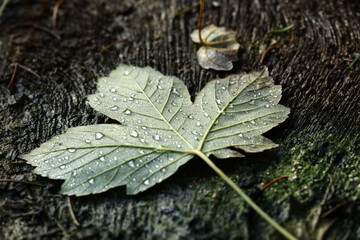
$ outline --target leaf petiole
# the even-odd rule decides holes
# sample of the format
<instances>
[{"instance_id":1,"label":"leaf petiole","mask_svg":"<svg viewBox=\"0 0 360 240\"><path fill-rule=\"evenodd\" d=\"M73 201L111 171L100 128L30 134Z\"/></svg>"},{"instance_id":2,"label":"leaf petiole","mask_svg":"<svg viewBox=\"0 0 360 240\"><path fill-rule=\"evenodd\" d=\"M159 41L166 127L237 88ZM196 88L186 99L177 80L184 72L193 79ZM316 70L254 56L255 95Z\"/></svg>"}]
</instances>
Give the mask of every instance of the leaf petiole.
<instances>
[{"instance_id":1,"label":"leaf petiole","mask_svg":"<svg viewBox=\"0 0 360 240\"><path fill-rule=\"evenodd\" d=\"M266 213L254 202L246 195L246 193L241 190L228 176L211 161L203 152L196 150L195 152L197 156L198 156L208 164L225 182L238 193L239 196L248 204L263 218L272 226L278 231L285 237L290 240L297 240L297 238L295 237L285 229L282 227Z\"/></svg>"}]
</instances>

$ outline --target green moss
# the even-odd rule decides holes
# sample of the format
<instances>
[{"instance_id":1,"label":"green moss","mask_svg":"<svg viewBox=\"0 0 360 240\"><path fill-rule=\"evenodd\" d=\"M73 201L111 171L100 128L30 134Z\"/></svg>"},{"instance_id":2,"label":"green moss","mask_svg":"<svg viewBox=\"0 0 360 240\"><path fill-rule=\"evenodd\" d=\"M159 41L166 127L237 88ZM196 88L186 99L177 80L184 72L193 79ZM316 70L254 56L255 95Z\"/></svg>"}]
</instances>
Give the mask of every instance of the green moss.
<instances>
[{"instance_id":1,"label":"green moss","mask_svg":"<svg viewBox=\"0 0 360 240\"><path fill-rule=\"evenodd\" d=\"M270 165L261 175L265 183L284 175L289 176L288 180L284 180L276 183L264 191L264 196L267 202L274 204L279 209L288 209L285 215L290 217L291 220L287 223L288 227L292 227L296 231L301 233L302 238L313 239L317 236L323 234L330 221L342 215L345 210L353 207L357 208L358 202L356 201L359 196L360 182L360 171L359 138L354 136L341 137L333 134L321 133L323 134L309 135L303 134L299 136L289 137L281 143L278 158L278 162ZM349 212L348 219L342 219L337 222L336 226L331 226L331 232L326 233L332 236L336 236L336 234L349 234L353 237L359 237L358 232L356 235L357 224L354 215ZM336 209L337 204L341 207ZM348 226L343 229L342 226Z\"/></svg>"}]
</instances>

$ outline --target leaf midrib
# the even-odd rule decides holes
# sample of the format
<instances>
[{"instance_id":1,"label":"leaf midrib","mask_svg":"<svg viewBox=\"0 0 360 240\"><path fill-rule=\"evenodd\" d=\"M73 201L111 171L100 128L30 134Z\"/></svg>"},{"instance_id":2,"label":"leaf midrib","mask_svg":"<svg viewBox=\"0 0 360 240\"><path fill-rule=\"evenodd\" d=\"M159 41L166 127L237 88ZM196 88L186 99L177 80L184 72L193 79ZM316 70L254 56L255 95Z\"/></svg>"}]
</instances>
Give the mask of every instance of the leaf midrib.
<instances>
[{"instance_id":1,"label":"leaf midrib","mask_svg":"<svg viewBox=\"0 0 360 240\"><path fill-rule=\"evenodd\" d=\"M181 151L184 152L189 153L196 154L194 150L196 150L178 131L165 119L163 115L156 107L145 92L144 89L141 88L137 82L136 79L131 76L131 77L136 84L137 86L142 92L152 106L155 110L161 117L162 119L172 130L180 139L188 145L191 150L187 151ZM147 75L146 83L145 87L146 87L150 76L150 74ZM165 105L169 102L167 101L166 101ZM172 148L170 151L174 151ZM171 92L171 89L170 90ZM165 106L164 107L165 109Z\"/></svg>"},{"instance_id":2,"label":"leaf midrib","mask_svg":"<svg viewBox=\"0 0 360 240\"><path fill-rule=\"evenodd\" d=\"M210 131L214 124L218 119L221 115L234 100L246 89L257 80L261 77L265 70L265 67L256 78L255 78L247 85L237 94L220 110L217 115L210 124L207 130L205 131L204 136L200 143L198 148L196 150L200 151L201 153L201 150ZM215 99L216 97L216 84L215 86L214 85L215 93ZM215 81L215 85L216 83Z\"/></svg>"}]
</instances>

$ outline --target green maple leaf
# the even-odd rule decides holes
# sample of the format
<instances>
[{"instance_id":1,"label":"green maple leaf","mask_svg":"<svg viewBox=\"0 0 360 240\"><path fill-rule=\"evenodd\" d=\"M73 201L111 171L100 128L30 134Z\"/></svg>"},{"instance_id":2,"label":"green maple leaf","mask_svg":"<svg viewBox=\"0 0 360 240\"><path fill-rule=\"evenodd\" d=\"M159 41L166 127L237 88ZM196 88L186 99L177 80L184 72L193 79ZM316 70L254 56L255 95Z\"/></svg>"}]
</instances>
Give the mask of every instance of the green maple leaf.
<instances>
[{"instance_id":1,"label":"green maple leaf","mask_svg":"<svg viewBox=\"0 0 360 240\"><path fill-rule=\"evenodd\" d=\"M236 149L240 149L246 152L257 152L276 147L275 143L260 135L286 119L290 109L278 104L281 97L281 87L275 84L268 74L267 70L245 74L232 75L226 78L210 81L197 96L193 104L190 99L190 95L184 83L175 77L165 76L149 67L143 68L121 65L108 76L98 80L98 93L88 96L91 107L122 124L100 124L70 128L66 133L53 138L28 154L22 156L29 164L36 166L35 173L54 179L65 179L62 189L63 194L78 196L102 192L121 185L126 185L128 194L135 194L145 190L174 174L178 168L196 155L202 158L214 155L218 158L243 157Z\"/></svg>"},{"instance_id":2,"label":"green maple leaf","mask_svg":"<svg viewBox=\"0 0 360 240\"><path fill-rule=\"evenodd\" d=\"M126 185L127 194L135 194L145 190L174 174L178 168L195 156L201 157L225 181L257 212L276 229L289 239L296 239L267 215L229 178L208 158L214 154L217 158L244 157L237 149L247 152L258 152L276 147L275 143L260 135L287 119L290 109L278 104L281 97L281 86L274 84L266 69L248 74L243 73L212 81L207 84L197 96L193 104L190 99L190 95L184 83L175 77L165 76L149 67L143 68L121 65L107 77L100 78L98 84L98 93L88 96L91 107L122 124L100 124L70 128L66 133L55 137L29 153L22 156L29 164L36 166L35 173L54 179L66 179L61 188L63 194L78 196L103 192L118 186Z\"/></svg>"}]
</instances>

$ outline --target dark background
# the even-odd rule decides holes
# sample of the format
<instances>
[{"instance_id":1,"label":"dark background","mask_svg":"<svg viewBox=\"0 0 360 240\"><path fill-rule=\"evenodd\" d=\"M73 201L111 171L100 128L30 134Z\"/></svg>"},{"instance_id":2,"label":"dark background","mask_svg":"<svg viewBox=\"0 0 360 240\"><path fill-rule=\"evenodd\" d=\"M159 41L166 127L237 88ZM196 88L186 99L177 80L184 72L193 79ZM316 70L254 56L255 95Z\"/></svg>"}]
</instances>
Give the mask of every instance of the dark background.
<instances>
[{"instance_id":1,"label":"dark background","mask_svg":"<svg viewBox=\"0 0 360 240\"><path fill-rule=\"evenodd\" d=\"M217 164L253 198L259 205L282 225L301 239L360 239L359 217L360 163L359 133L360 129L360 61L350 70L349 66L360 52L360 3L356 1L277 1L273 0L259 1L222 0L205 2L203 26L213 24L237 31L237 39L240 44L239 59L231 72L219 72L201 69L196 60L197 45L192 43L189 34L197 28L198 6L181 15L177 13L199 3L191 0L65 1L59 8L56 27L52 27L51 22L55 0L29 1L11 0L0 19L0 178L33 181L44 185L40 187L18 183L0 183L0 239L233 239L283 239L257 215L199 159L192 160L167 181L137 196L127 197L123 188L117 188L103 194L71 199L74 211L81 225L76 227L70 215L66 196L59 195L61 182L40 177L31 173L32 169L17 156L33 149L52 137L65 131L68 127L105 122L107 118L91 109L86 102L86 95L95 92L97 77L106 75L120 63L152 67L167 75L175 75L185 82L193 98L209 80L233 73L255 70L267 66L276 83L283 86L282 104L291 108L290 119L265 135L281 145L277 150L252 155L245 159L214 160ZM19 68L11 88L7 87L13 73L12 63L18 63L28 67L41 76L41 80ZM275 184L265 191L260 191L261 184L283 175L289 175L292 180L285 180ZM284 28L294 23L294 29L280 34L271 34L268 30ZM261 65L260 55L275 42L279 48L270 51Z\"/></svg>"}]
</instances>

